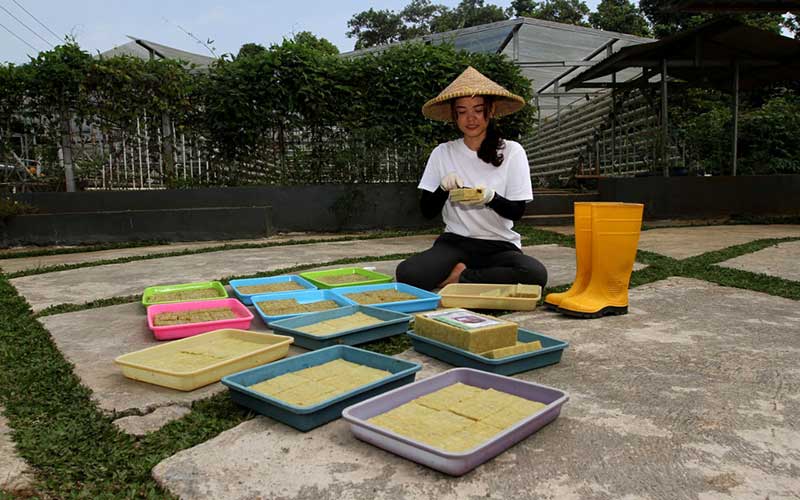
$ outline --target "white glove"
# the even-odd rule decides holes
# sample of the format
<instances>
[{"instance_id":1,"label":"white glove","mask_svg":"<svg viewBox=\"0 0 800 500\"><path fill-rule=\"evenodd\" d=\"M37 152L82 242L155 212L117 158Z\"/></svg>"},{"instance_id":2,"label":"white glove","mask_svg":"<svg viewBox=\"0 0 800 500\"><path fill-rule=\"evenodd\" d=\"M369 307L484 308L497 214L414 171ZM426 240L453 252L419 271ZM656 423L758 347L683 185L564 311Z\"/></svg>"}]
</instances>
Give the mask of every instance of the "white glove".
<instances>
[{"instance_id":1,"label":"white glove","mask_svg":"<svg viewBox=\"0 0 800 500\"><path fill-rule=\"evenodd\" d=\"M484 195L483 198L475 200L464 201L458 202L464 205L473 206L483 206L487 204L492 201L495 195L495 191L493 189L482 186L479 186L475 189L478 189L482 191Z\"/></svg>"},{"instance_id":2,"label":"white glove","mask_svg":"<svg viewBox=\"0 0 800 500\"><path fill-rule=\"evenodd\" d=\"M454 189L463 187L463 182L457 174L451 172L446 175L441 179L440 186L444 191L450 191Z\"/></svg>"}]
</instances>

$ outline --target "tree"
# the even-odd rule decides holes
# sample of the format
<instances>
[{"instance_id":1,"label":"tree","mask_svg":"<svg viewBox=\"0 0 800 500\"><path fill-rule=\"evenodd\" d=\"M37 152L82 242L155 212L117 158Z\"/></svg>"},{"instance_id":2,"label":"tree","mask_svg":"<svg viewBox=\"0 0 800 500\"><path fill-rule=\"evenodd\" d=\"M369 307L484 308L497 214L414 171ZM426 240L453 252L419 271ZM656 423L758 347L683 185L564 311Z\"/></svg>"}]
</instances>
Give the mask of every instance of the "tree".
<instances>
[{"instance_id":1,"label":"tree","mask_svg":"<svg viewBox=\"0 0 800 500\"><path fill-rule=\"evenodd\" d=\"M590 10L584 0L546 0L539 2L535 2L528 0L514 0L511 5L517 16L522 16L562 23L583 26L590 26L586 21L586 16L589 14Z\"/></svg>"},{"instance_id":2,"label":"tree","mask_svg":"<svg viewBox=\"0 0 800 500\"><path fill-rule=\"evenodd\" d=\"M382 10L376 11L372 8L367 11L361 12L353 16L347 23L350 30L345 34L350 38L356 37L355 49L362 49L394 42L399 41L400 39L403 22L400 15L391 10Z\"/></svg>"},{"instance_id":3,"label":"tree","mask_svg":"<svg viewBox=\"0 0 800 500\"><path fill-rule=\"evenodd\" d=\"M505 20L509 18L502 8L495 5L485 5L484 0L462 0L456 8L445 12L431 20L431 32L435 33L470 27Z\"/></svg>"},{"instance_id":4,"label":"tree","mask_svg":"<svg viewBox=\"0 0 800 500\"><path fill-rule=\"evenodd\" d=\"M355 49L360 49L414 38L430 34L485 24L508 19L508 16L499 5L485 4L484 0L463 0L454 10L442 5L434 4L429 0L413 0L399 14L389 10L376 11L372 9L354 15L347 23L350 30L346 33L349 38L356 37Z\"/></svg>"},{"instance_id":5,"label":"tree","mask_svg":"<svg viewBox=\"0 0 800 500\"><path fill-rule=\"evenodd\" d=\"M593 28L604 30L630 34L645 37L649 37L651 34L647 21L637 7L628 0L602 0L597 8L597 12L594 12L589 15L589 20Z\"/></svg>"},{"instance_id":6,"label":"tree","mask_svg":"<svg viewBox=\"0 0 800 500\"><path fill-rule=\"evenodd\" d=\"M434 19L447 12L449 9L442 5L432 4L430 0L411 0L413 1L400 12L400 16L405 25L401 35L401 39L410 39L426 35L431 33L431 24Z\"/></svg>"},{"instance_id":7,"label":"tree","mask_svg":"<svg viewBox=\"0 0 800 500\"><path fill-rule=\"evenodd\" d=\"M640 0L639 5L641 10L653 26L654 35L658 38L663 38L674 34L680 31L693 28L703 23L726 14L702 14L678 12L666 12L662 10L663 6L663 0ZM731 17L757 28L779 33L784 20L782 14L772 13L753 13L749 14L738 14Z\"/></svg>"},{"instance_id":8,"label":"tree","mask_svg":"<svg viewBox=\"0 0 800 500\"><path fill-rule=\"evenodd\" d=\"M237 58L248 57L252 57L262 53L268 50L263 46L256 43L244 43L240 48L236 57Z\"/></svg>"},{"instance_id":9,"label":"tree","mask_svg":"<svg viewBox=\"0 0 800 500\"><path fill-rule=\"evenodd\" d=\"M305 45L326 54L333 55L338 55L339 51L337 47L324 37L318 37L308 31L302 31L294 35L293 39L295 43Z\"/></svg>"},{"instance_id":10,"label":"tree","mask_svg":"<svg viewBox=\"0 0 800 500\"><path fill-rule=\"evenodd\" d=\"M530 16L530 14L534 12L537 7L537 2L533 0L512 0L509 7L506 12L510 16L519 17Z\"/></svg>"}]
</instances>

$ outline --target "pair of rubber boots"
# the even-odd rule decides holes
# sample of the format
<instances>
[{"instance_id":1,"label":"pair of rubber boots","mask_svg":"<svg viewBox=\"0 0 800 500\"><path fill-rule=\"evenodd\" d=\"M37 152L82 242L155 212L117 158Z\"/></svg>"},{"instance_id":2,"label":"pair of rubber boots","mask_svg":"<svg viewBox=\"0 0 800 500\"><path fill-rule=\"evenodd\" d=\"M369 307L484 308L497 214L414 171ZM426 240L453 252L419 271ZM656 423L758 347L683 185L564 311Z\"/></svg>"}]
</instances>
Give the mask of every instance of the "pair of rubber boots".
<instances>
[{"instance_id":1,"label":"pair of rubber boots","mask_svg":"<svg viewBox=\"0 0 800 500\"><path fill-rule=\"evenodd\" d=\"M641 226L643 210L643 204L605 202L575 202L574 207L575 238L577 267L576 278L567 292L547 294L544 304L567 315L585 318L594 318L606 315L619 315L628 313L628 286L636 255Z\"/></svg>"}]
</instances>

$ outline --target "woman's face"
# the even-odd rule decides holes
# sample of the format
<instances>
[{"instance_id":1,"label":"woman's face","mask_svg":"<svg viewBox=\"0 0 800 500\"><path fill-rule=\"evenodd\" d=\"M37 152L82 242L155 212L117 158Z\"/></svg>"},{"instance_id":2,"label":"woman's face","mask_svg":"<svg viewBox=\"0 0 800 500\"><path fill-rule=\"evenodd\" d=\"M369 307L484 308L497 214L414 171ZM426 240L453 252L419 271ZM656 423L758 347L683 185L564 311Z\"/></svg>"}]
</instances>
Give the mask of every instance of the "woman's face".
<instances>
[{"instance_id":1,"label":"woman's face","mask_svg":"<svg viewBox=\"0 0 800 500\"><path fill-rule=\"evenodd\" d=\"M465 138L476 139L483 139L485 136L492 110L486 114L484 96L475 96L473 97L462 97L456 99L454 105L456 121L459 130L463 133Z\"/></svg>"}]
</instances>

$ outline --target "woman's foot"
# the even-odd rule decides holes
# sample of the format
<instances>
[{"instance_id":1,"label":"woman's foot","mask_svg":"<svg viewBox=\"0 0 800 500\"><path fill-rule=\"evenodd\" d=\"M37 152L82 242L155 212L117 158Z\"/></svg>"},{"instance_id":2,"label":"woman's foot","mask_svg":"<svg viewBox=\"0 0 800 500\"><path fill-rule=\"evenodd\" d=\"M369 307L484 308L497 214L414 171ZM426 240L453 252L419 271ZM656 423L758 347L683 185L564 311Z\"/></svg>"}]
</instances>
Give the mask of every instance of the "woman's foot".
<instances>
[{"instance_id":1,"label":"woman's foot","mask_svg":"<svg viewBox=\"0 0 800 500\"><path fill-rule=\"evenodd\" d=\"M460 279L460 276L466 268L465 264L459 262L455 265L447 278L443 282L438 285L438 288L442 288L447 285L453 283L458 283Z\"/></svg>"}]
</instances>

